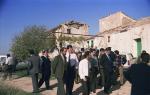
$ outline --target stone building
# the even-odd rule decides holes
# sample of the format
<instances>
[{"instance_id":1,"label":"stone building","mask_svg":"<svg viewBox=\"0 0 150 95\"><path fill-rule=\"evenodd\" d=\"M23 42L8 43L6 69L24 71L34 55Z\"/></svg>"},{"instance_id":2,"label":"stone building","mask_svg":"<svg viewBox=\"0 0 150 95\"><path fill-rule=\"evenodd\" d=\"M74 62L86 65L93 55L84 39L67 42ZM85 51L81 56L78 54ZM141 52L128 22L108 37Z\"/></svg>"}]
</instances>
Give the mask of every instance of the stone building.
<instances>
[{"instance_id":1,"label":"stone building","mask_svg":"<svg viewBox=\"0 0 150 95\"><path fill-rule=\"evenodd\" d=\"M112 47L113 50L119 50L122 54L131 53L136 57L140 54L142 50L146 50L149 54L150 52L150 43L149 45L150 38L150 17L143 18L138 20L135 20L126 15L122 12L119 12L112 14L99 20L99 28L100 28L98 33L96 34L102 36L100 37L93 37L89 40L88 40L87 44L93 44L94 48L95 47L101 48Z\"/></svg>"},{"instance_id":2,"label":"stone building","mask_svg":"<svg viewBox=\"0 0 150 95\"><path fill-rule=\"evenodd\" d=\"M61 46L65 46L69 44L71 44L76 48L84 47L83 42L79 44L80 43L71 43L70 41L66 41L62 43L63 42L61 42L57 40L61 37L65 37L63 36L68 37L72 37L70 38L77 37L75 38L83 37L87 37L84 35L88 35L89 34L88 31L88 25L80 22L74 21L68 21L68 22L61 24L54 28L48 31L51 33L51 32L54 33L55 33L57 45L58 47Z\"/></svg>"}]
</instances>

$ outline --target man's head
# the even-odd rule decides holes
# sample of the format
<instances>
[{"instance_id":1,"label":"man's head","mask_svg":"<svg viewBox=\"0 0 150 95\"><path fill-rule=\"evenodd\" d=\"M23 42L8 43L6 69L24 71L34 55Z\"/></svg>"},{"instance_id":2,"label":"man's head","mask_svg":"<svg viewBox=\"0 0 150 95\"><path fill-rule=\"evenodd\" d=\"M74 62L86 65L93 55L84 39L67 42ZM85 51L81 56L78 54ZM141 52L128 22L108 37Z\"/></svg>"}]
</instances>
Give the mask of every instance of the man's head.
<instances>
[{"instance_id":1,"label":"man's head","mask_svg":"<svg viewBox=\"0 0 150 95\"><path fill-rule=\"evenodd\" d=\"M108 50L111 51L111 47L107 47Z\"/></svg>"},{"instance_id":2,"label":"man's head","mask_svg":"<svg viewBox=\"0 0 150 95\"><path fill-rule=\"evenodd\" d=\"M150 55L148 53L145 53L141 54L141 56L142 62L147 63L148 63L150 59Z\"/></svg>"},{"instance_id":3,"label":"man's head","mask_svg":"<svg viewBox=\"0 0 150 95\"><path fill-rule=\"evenodd\" d=\"M84 52L85 51L84 48L81 48L81 52Z\"/></svg>"},{"instance_id":4,"label":"man's head","mask_svg":"<svg viewBox=\"0 0 150 95\"><path fill-rule=\"evenodd\" d=\"M44 50L43 53L44 56L48 56L48 50Z\"/></svg>"},{"instance_id":5,"label":"man's head","mask_svg":"<svg viewBox=\"0 0 150 95\"><path fill-rule=\"evenodd\" d=\"M104 48L100 48L100 55L104 54L105 53L105 49Z\"/></svg>"},{"instance_id":6,"label":"man's head","mask_svg":"<svg viewBox=\"0 0 150 95\"><path fill-rule=\"evenodd\" d=\"M113 52L117 55L119 55L119 51L117 50L116 50Z\"/></svg>"},{"instance_id":7,"label":"man's head","mask_svg":"<svg viewBox=\"0 0 150 95\"><path fill-rule=\"evenodd\" d=\"M60 51L64 56L66 54L67 50L68 49L64 47L60 49Z\"/></svg>"},{"instance_id":8,"label":"man's head","mask_svg":"<svg viewBox=\"0 0 150 95\"><path fill-rule=\"evenodd\" d=\"M10 54L5 55L8 57L6 58L10 57Z\"/></svg>"},{"instance_id":9,"label":"man's head","mask_svg":"<svg viewBox=\"0 0 150 95\"><path fill-rule=\"evenodd\" d=\"M35 51L32 49L30 49L29 52L32 56L33 55L35 54Z\"/></svg>"},{"instance_id":10,"label":"man's head","mask_svg":"<svg viewBox=\"0 0 150 95\"><path fill-rule=\"evenodd\" d=\"M108 54L110 54L110 48L109 47L105 49L105 53Z\"/></svg>"},{"instance_id":11,"label":"man's head","mask_svg":"<svg viewBox=\"0 0 150 95\"><path fill-rule=\"evenodd\" d=\"M96 56L96 50L94 49L90 49L91 54L92 56Z\"/></svg>"},{"instance_id":12,"label":"man's head","mask_svg":"<svg viewBox=\"0 0 150 95\"><path fill-rule=\"evenodd\" d=\"M84 54L84 58L90 59L91 58L91 54L90 51L86 51Z\"/></svg>"},{"instance_id":13,"label":"man's head","mask_svg":"<svg viewBox=\"0 0 150 95\"><path fill-rule=\"evenodd\" d=\"M143 53L147 53L144 49L142 52Z\"/></svg>"},{"instance_id":14,"label":"man's head","mask_svg":"<svg viewBox=\"0 0 150 95\"><path fill-rule=\"evenodd\" d=\"M68 45L67 48L68 52L70 53L74 52L73 51L72 45Z\"/></svg>"}]
</instances>

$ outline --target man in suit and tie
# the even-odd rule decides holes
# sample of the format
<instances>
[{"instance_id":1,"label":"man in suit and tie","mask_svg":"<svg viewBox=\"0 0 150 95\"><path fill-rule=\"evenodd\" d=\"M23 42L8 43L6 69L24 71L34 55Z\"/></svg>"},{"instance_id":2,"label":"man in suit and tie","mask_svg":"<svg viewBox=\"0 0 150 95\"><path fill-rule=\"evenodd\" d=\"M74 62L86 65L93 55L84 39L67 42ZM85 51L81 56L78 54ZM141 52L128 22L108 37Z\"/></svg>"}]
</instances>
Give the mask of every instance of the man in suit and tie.
<instances>
[{"instance_id":1,"label":"man in suit and tie","mask_svg":"<svg viewBox=\"0 0 150 95\"><path fill-rule=\"evenodd\" d=\"M102 65L101 61L102 57L105 53L105 49L103 47L102 49L101 47L100 52L98 60L98 63L100 76L100 85L103 86L104 86L105 81L104 74L104 67Z\"/></svg>"},{"instance_id":2,"label":"man in suit and tie","mask_svg":"<svg viewBox=\"0 0 150 95\"><path fill-rule=\"evenodd\" d=\"M61 48L60 50L60 54L54 58L53 65L52 63L53 73L54 73L56 77L58 82L57 95L66 95L66 92L64 88L65 77L67 68L66 57L65 57L67 50L66 48Z\"/></svg>"},{"instance_id":3,"label":"man in suit and tie","mask_svg":"<svg viewBox=\"0 0 150 95\"><path fill-rule=\"evenodd\" d=\"M67 66L66 81L66 91L67 95L72 95L72 91L73 89L74 83L76 72L76 68L78 65L78 60L77 56L73 51L72 45L68 45L67 47L67 51L66 56L68 66L67 64Z\"/></svg>"},{"instance_id":4,"label":"man in suit and tie","mask_svg":"<svg viewBox=\"0 0 150 95\"><path fill-rule=\"evenodd\" d=\"M110 56L110 52L109 48L106 48L105 52L106 53L102 55L101 59L101 63L104 68L104 74L105 80L104 89L104 93L109 94L110 89L112 84L111 79L112 81L113 69L113 63Z\"/></svg>"},{"instance_id":5,"label":"man in suit and tie","mask_svg":"<svg viewBox=\"0 0 150 95\"><path fill-rule=\"evenodd\" d=\"M33 92L34 93L35 93L39 92L38 85L38 76L40 64L40 57L35 55L35 54L34 50L30 50L29 53L30 51L30 56L28 60L28 64L29 72L32 78Z\"/></svg>"},{"instance_id":6,"label":"man in suit and tie","mask_svg":"<svg viewBox=\"0 0 150 95\"><path fill-rule=\"evenodd\" d=\"M51 71L51 62L48 56L48 50L47 50L43 51L43 53L44 54L41 58L42 60L42 64L41 62L40 68L42 76L42 78L40 80L38 86L39 84L39 89L41 87L44 82L45 82L46 89L49 90L50 88L49 79L50 81Z\"/></svg>"}]
</instances>

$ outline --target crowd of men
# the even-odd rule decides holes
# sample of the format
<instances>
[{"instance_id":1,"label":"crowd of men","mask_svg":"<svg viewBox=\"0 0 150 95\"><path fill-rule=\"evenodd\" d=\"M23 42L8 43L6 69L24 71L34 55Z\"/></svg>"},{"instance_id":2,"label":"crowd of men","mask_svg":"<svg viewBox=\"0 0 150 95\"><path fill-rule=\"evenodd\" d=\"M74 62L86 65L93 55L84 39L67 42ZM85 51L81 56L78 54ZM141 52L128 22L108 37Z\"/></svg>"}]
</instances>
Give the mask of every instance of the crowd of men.
<instances>
[{"instance_id":1,"label":"crowd of men","mask_svg":"<svg viewBox=\"0 0 150 95\"><path fill-rule=\"evenodd\" d=\"M74 87L74 80L79 81L78 77L79 78L82 85L82 89L83 95L89 95L96 92L97 86L98 88L97 82L102 87L104 87L104 93L108 94L111 93L111 88L112 86L117 84L118 74L119 76L119 83L121 87L124 83L126 78L132 84L132 88L131 95L150 95L150 66L146 65L149 63L150 58L149 54L144 51L142 53L139 58L138 63L141 65L137 66L139 64L133 65L127 70L126 71L124 76L124 70L123 66L127 61L125 57L120 55L118 50L112 51L111 52L111 47L107 47L106 49L101 48L100 50L94 49L89 49L84 51L84 49L83 48L81 52L75 52L71 45L68 45L67 48L62 48L59 55L55 57L55 58L52 64L53 71L58 81L58 86L57 95L72 95L73 85ZM143 76L139 78L138 74L143 74ZM135 70L132 72L131 68ZM64 88L64 83L66 86L66 88ZM76 76L80 75L79 76L79 77ZM97 76L100 75L100 77Z\"/></svg>"},{"instance_id":2,"label":"crowd of men","mask_svg":"<svg viewBox=\"0 0 150 95\"><path fill-rule=\"evenodd\" d=\"M33 93L35 93L39 92L39 89L45 81L46 90L47 89L51 89L49 81L51 76L51 73L53 73L57 79L58 82L57 87L57 95L73 95L73 92L74 82L79 83L79 81L82 85L82 91L83 95L89 95L96 92L98 85L104 88L104 93L108 94L112 92L111 91L112 86L118 84L117 78L118 79L119 77L119 84L121 87L124 83L126 78L132 85L131 95L150 95L150 66L146 65L149 63L150 58L149 54L144 51L142 53L139 58L140 58L139 62L137 62L138 64L133 65L128 69L124 72L124 70L123 66L127 61L125 57L120 55L118 50L112 51L111 52L111 47L97 49L86 49L88 50L81 49L81 51L77 52L76 53L71 44L66 47L64 47L59 50L59 54L52 60L50 60L48 55L48 51L46 50L43 51L41 56L36 55L34 51L30 49L30 56L28 59L28 69L32 79L33 89ZM42 76L40 80L37 80L40 72ZM140 74L143 77L139 77Z\"/></svg>"}]
</instances>

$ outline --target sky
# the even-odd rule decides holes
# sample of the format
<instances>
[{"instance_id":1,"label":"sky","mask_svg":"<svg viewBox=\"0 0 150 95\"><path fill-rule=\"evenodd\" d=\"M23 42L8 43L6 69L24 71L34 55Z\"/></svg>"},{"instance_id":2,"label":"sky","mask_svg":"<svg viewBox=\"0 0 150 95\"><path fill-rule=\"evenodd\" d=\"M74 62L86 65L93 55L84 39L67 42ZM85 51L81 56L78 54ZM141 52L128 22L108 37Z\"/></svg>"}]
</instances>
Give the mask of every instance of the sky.
<instances>
[{"instance_id":1,"label":"sky","mask_svg":"<svg viewBox=\"0 0 150 95\"><path fill-rule=\"evenodd\" d=\"M48 30L58 25L67 21L73 20L88 24L89 26L89 33L94 35L95 34L99 31L99 19L109 15L116 12L121 11L125 13L127 15L134 19L139 19L141 18L150 16L150 0L0 0L0 54L4 54L8 53L11 46L12 40L14 37L23 31L25 27L35 25L42 25L47 26Z\"/></svg>"}]
</instances>

